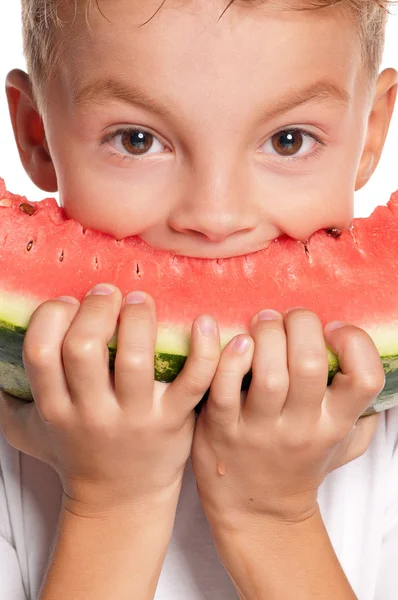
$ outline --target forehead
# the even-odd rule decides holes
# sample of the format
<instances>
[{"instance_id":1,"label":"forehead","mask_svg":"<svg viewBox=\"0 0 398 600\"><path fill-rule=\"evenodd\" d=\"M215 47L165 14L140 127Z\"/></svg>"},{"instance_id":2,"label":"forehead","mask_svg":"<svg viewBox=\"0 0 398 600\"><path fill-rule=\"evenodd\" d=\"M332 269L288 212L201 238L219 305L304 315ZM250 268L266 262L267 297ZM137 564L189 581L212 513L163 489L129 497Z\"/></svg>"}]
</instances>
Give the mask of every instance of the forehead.
<instances>
[{"instance_id":1,"label":"forehead","mask_svg":"<svg viewBox=\"0 0 398 600\"><path fill-rule=\"evenodd\" d=\"M65 52L60 65L60 76L71 98L77 95L84 85L109 75L125 83L132 82L137 86L144 86L147 93L177 106L182 98L187 101L187 110L194 111L195 103L212 102L216 99L227 108L232 89L235 101L242 102L242 113L246 105L271 99L274 92L282 92L292 87L303 87L328 76L332 83L344 87L349 94L353 92L360 68L360 44L358 36L352 35L354 25L343 5L325 10L303 11L290 10L287 2L237 2L219 19L226 2L215 0L168 0L156 14L161 2L156 0L114 0L99 3L102 13L95 9L90 12L88 27L84 14L79 14L68 35L62 32Z\"/></svg>"}]
</instances>

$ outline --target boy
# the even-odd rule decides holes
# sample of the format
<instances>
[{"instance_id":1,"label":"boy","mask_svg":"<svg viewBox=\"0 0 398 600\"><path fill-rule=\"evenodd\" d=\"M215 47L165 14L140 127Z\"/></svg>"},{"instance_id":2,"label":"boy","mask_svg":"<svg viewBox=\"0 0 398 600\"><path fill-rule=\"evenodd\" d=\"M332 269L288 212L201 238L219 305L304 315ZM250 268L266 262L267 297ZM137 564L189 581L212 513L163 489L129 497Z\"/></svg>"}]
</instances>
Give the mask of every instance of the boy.
<instances>
[{"instance_id":1,"label":"boy","mask_svg":"<svg viewBox=\"0 0 398 600\"><path fill-rule=\"evenodd\" d=\"M393 600L398 586L395 558L398 545L398 409L357 421L385 383L381 363L371 339L358 328L336 323L323 330L316 315L299 307L283 315L265 310L254 317L249 335L240 335L220 353L217 327L210 315L203 315L194 322L192 351L181 375L169 386L153 383L153 348L157 329L152 299L136 291L122 302L121 293L104 282L80 303L72 298L57 299L40 306L30 322L24 349L25 364L36 402L29 406L3 395L0 413L4 436L0 438L1 600L55 600L147 599L286 599ZM109 2L23 0L25 43L30 76L13 70L6 81L10 110L21 159L32 180L45 191L58 191L68 216L120 238L137 234L151 245L189 256L220 258L256 251L283 233L305 242L317 229L350 227L354 191L366 183L378 163L395 102L398 74L390 68L377 77L382 52L386 5L375 0L234 2L227 8L221 0L163 1L116 0ZM339 355L343 372L326 392L325 340ZM109 379L105 347L121 310L115 378ZM211 395L194 428L193 407L211 384ZM252 364L254 378L247 396L239 397L241 379ZM192 462L182 475L192 447ZM52 554L48 550L57 527Z\"/></svg>"}]
</instances>

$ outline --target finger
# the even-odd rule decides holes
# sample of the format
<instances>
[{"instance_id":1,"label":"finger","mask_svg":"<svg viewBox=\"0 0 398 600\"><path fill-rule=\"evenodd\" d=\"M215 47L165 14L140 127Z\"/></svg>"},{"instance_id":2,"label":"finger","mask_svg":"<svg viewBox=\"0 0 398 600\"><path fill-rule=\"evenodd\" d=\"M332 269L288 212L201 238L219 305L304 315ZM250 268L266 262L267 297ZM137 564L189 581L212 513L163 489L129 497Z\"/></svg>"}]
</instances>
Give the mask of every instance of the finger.
<instances>
[{"instance_id":1,"label":"finger","mask_svg":"<svg viewBox=\"0 0 398 600\"><path fill-rule=\"evenodd\" d=\"M322 324L318 316L309 310L303 309L296 309L285 313L285 324L287 335L287 353L290 384L283 412L293 423L306 421L315 422L319 420L322 412L322 406L328 382L328 358Z\"/></svg>"},{"instance_id":2,"label":"finger","mask_svg":"<svg viewBox=\"0 0 398 600\"><path fill-rule=\"evenodd\" d=\"M45 453L43 450L44 435L43 434L44 424L40 417L35 403L27 403L5 393L0 390L0 425L3 431L4 436L9 444L16 449L32 456L40 460L45 459Z\"/></svg>"},{"instance_id":3,"label":"finger","mask_svg":"<svg viewBox=\"0 0 398 600\"><path fill-rule=\"evenodd\" d=\"M64 367L72 401L76 405L92 406L94 402L97 409L109 403L109 399L114 397L109 370L109 352L107 346L115 331L121 305L121 292L114 286L106 284L100 284L92 289L85 298L66 335L63 346L63 357Z\"/></svg>"},{"instance_id":4,"label":"finger","mask_svg":"<svg viewBox=\"0 0 398 600\"><path fill-rule=\"evenodd\" d=\"M215 374L220 356L220 338L217 323L211 315L202 315L193 322L191 333L191 347L184 367L169 387L165 395L164 401L167 405L168 410L174 410L186 417L196 406L210 387Z\"/></svg>"},{"instance_id":5,"label":"finger","mask_svg":"<svg viewBox=\"0 0 398 600\"><path fill-rule=\"evenodd\" d=\"M344 423L349 427L363 414L381 392L385 384L385 376L382 363L378 351L369 335L361 329L351 325L345 324L335 329L325 328L325 335L327 343L338 356L341 371L334 376L331 386L326 390L325 408L331 417Z\"/></svg>"},{"instance_id":6,"label":"finger","mask_svg":"<svg viewBox=\"0 0 398 600\"><path fill-rule=\"evenodd\" d=\"M156 322L156 311L153 299L143 292L135 291L126 296L121 312L117 343L117 349L115 363L115 384L116 396L121 406L128 411L147 411L151 409L153 400L154 378L154 356L157 333Z\"/></svg>"},{"instance_id":7,"label":"finger","mask_svg":"<svg viewBox=\"0 0 398 600\"><path fill-rule=\"evenodd\" d=\"M245 419L254 419L277 416L281 414L289 387L289 375L287 365L287 344L282 314L274 311L264 310L254 317L251 324L251 334L254 340L254 353L252 367L252 379L243 411Z\"/></svg>"},{"instance_id":8,"label":"finger","mask_svg":"<svg viewBox=\"0 0 398 600\"><path fill-rule=\"evenodd\" d=\"M215 427L225 429L234 428L239 421L241 414L241 390L243 377L249 372L252 362L254 350L254 341L250 336L244 335L238 335L227 344L222 353L211 387L206 407L206 417L210 424Z\"/></svg>"},{"instance_id":9,"label":"finger","mask_svg":"<svg viewBox=\"0 0 398 600\"><path fill-rule=\"evenodd\" d=\"M40 305L32 315L23 343L23 358L24 366L30 385L33 397L40 415L46 421L51 421L67 410L71 402L68 385L64 371L62 356L62 345L69 328L79 309L79 303L75 298L64 297L64 298L51 300Z\"/></svg>"},{"instance_id":10,"label":"finger","mask_svg":"<svg viewBox=\"0 0 398 600\"><path fill-rule=\"evenodd\" d=\"M362 456L368 449L375 434L380 418L380 413L359 419L344 441L341 443L339 455L336 462L332 465L334 470Z\"/></svg>"}]
</instances>

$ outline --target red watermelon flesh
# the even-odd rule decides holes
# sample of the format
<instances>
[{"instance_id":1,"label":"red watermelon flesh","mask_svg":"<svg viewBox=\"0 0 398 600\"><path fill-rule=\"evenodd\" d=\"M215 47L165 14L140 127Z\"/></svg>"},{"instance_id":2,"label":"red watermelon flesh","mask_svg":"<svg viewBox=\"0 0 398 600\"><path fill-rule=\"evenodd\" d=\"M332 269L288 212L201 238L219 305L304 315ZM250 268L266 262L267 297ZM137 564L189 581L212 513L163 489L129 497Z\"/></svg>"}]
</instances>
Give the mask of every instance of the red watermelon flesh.
<instances>
[{"instance_id":1,"label":"red watermelon flesh","mask_svg":"<svg viewBox=\"0 0 398 600\"><path fill-rule=\"evenodd\" d=\"M210 313L218 320L224 345L235 334L247 331L251 317L261 309L272 308L282 312L294 306L303 306L316 312L324 324L333 320L342 320L362 327L371 335L383 360L386 373L386 387L372 409L382 410L398 403L398 301L392 289L398 275L398 192L392 196L388 206L379 206L368 219L355 219L353 229L335 237L324 231L315 232L307 245L282 235L266 249L246 256L218 260L182 257L166 251L154 250L136 236L119 241L106 234L84 228L77 222L68 218L53 198L30 204L25 198L7 192L0 179L0 386L20 397L30 397L21 360L22 339L33 310L46 299L62 295L72 295L81 300L96 283L107 282L117 285L124 295L133 290L143 290L152 295L156 302L159 330L155 360L156 378L171 381L181 367L188 351L191 323L199 314ZM337 371L336 357L329 352L330 378ZM115 349L116 336L110 346Z\"/></svg>"}]
</instances>

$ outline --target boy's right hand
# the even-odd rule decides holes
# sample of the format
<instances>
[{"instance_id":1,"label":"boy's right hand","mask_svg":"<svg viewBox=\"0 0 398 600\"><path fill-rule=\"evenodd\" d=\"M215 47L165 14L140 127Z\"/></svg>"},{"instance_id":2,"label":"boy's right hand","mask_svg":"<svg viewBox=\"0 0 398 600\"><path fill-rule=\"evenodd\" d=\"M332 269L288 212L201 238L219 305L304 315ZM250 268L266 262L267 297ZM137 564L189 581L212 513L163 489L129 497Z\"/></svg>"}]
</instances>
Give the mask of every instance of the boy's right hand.
<instances>
[{"instance_id":1,"label":"boy's right hand","mask_svg":"<svg viewBox=\"0 0 398 600\"><path fill-rule=\"evenodd\" d=\"M193 323L191 351L184 368L171 385L154 382L154 352L157 330L154 301L147 295L142 295L144 302L139 302L139 292L132 304L122 303L121 291L111 285L112 294L104 294L105 288L101 285L102 293L87 295L81 305L57 299L43 303L32 316L24 342L24 363L35 402L28 404L2 393L0 404L0 422L7 440L14 447L51 465L59 474L67 500L75 511L85 514L100 513L126 505L160 502L178 497L185 465L190 453L195 421L193 409L210 386L220 358L220 345L217 325L211 317L202 316ZM115 330L119 313L120 319L114 377L109 373L107 345ZM208 333L203 325L208 319L214 328Z\"/></svg>"}]
</instances>

